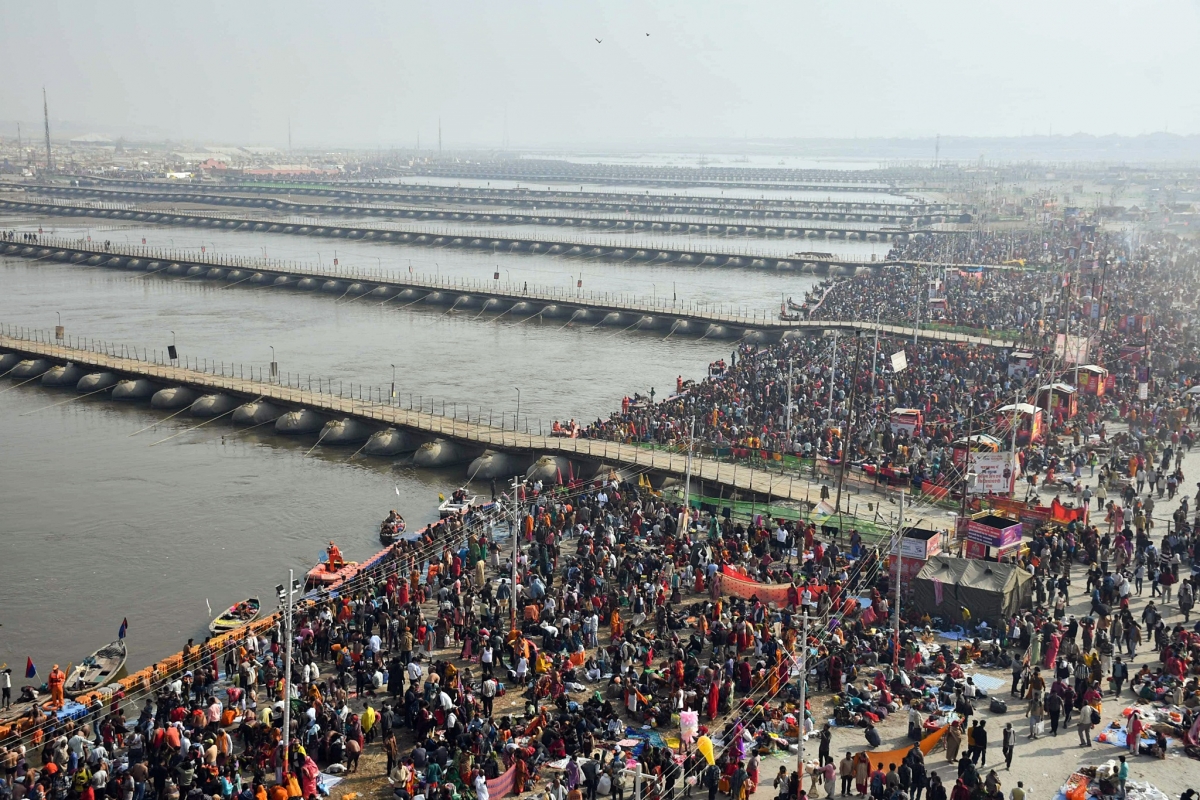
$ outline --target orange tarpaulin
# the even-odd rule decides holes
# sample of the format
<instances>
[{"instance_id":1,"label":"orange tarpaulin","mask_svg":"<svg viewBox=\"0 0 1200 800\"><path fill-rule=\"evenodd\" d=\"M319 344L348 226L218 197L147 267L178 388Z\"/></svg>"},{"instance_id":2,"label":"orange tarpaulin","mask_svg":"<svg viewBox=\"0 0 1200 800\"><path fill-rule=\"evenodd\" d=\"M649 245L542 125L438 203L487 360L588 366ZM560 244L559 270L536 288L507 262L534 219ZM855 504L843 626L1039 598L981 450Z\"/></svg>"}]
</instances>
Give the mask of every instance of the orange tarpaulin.
<instances>
[{"instance_id":1,"label":"orange tarpaulin","mask_svg":"<svg viewBox=\"0 0 1200 800\"><path fill-rule=\"evenodd\" d=\"M870 760L871 765L883 763L885 770L889 764L899 764L912 748L912 745L900 749L885 751L870 751L865 754ZM947 730L949 726L942 726L936 731L922 738L919 745L923 754L928 755L936 746Z\"/></svg>"},{"instance_id":2,"label":"orange tarpaulin","mask_svg":"<svg viewBox=\"0 0 1200 800\"><path fill-rule=\"evenodd\" d=\"M723 594L747 598L754 596L766 603L774 603L778 606L786 606L788 602L788 590L791 584L763 584L735 573L723 572L721 580L721 590Z\"/></svg>"},{"instance_id":3,"label":"orange tarpaulin","mask_svg":"<svg viewBox=\"0 0 1200 800\"><path fill-rule=\"evenodd\" d=\"M1086 507L1081 507L1070 509L1065 506L1056 499L1053 499L1051 506L1051 519L1055 522L1066 524L1072 521L1078 521L1086 523L1088 516Z\"/></svg>"}]
</instances>

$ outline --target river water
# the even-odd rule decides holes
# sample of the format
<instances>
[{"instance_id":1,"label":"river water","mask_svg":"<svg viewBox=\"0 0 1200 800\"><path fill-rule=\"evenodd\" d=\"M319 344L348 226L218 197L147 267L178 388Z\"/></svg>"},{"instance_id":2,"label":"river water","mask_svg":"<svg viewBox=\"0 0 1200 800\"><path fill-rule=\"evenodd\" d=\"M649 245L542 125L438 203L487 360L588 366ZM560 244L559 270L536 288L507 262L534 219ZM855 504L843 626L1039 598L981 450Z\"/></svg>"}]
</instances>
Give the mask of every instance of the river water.
<instances>
[{"instance_id":1,"label":"river water","mask_svg":"<svg viewBox=\"0 0 1200 800\"><path fill-rule=\"evenodd\" d=\"M130 666L136 669L179 649L188 637L202 637L213 613L253 593L274 608L273 585L284 581L288 567L304 572L316 561L325 542L335 538L349 558L363 558L378 550L377 521L394 507L415 526L436 516L437 494L458 486L464 470L418 471L401 460L350 458L352 452L235 428L220 421L191 431L196 421L88 397L2 380L0 386L3 456L0 461L0 661L17 667L30 655L44 675L53 663L68 665L115 638L122 618L129 618ZM474 319L471 312L338 301L326 294L223 286L52 263L0 258L0 322L49 329L61 318L69 336L117 341L140 350L163 350L174 339L182 355L265 368L273 351L282 371L323 381L388 386L394 363L400 401L457 403L511 421L518 400L531 428L559 419L604 417L633 391L670 393L677 375L699 380L712 360L730 355L731 343L538 322ZM71 219L0 217L0 225L126 245L142 242L163 247L329 264L336 255L341 265L487 280L499 269L505 281L572 288L581 275L586 289L774 311L783 293L800 299L816 278L764 271L576 262L544 256L472 253L276 235L118 224L82 226ZM819 249L832 251L841 243L819 242Z\"/></svg>"}]
</instances>

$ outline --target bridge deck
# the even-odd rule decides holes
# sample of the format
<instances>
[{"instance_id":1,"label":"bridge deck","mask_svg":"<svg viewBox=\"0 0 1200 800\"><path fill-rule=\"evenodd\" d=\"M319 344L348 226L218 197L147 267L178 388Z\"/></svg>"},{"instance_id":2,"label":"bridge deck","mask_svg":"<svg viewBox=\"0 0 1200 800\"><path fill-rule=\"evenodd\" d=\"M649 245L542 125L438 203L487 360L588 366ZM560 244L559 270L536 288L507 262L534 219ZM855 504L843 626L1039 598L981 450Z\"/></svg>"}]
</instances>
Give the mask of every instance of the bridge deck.
<instances>
[{"instance_id":1,"label":"bridge deck","mask_svg":"<svg viewBox=\"0 0 1200 800\"><path fill-rule=\"evenodd\" d=\"M375 402L345 398L279 384L209 373L43 342L35 342L0 334L0 349L149 379L168 386L185 385L209 392L229 392L248 398L260 398L286 406L301 407L336 416L351 416L442 437L480 444L498 450L544 453L681 476L686 472L686 456L612 441L552 437L499 428L491 425ZM818 496L810 480L694 456L692 460L692 477L739 491L796 501Z\"/></svg>"},{"instance_id":2,"label":"bridge deck","mask_svg":"<svg viewBox=\"0 0 1200 800\"><path fill-rule=\"evenodd\" d=\"M688 303L649 300L587 290L567 290L533 287L528 290L517 284L450 277L432 279L385 271L342 267L336 268L269 259L236 257L205 253L188 253L138 245L101 247L96 243L42 236L37 243L16 242L0 244L0 253L16 248L7 255L44 260L49 257L36 255L43 250L70 250L91 256L133 258L149 261L232 269L364 284L363 296L373 287L382 286L454 294L514 303L523 302L594 311L601 314L615 313L658 317L778 333L791 331L856 330L894 336L913 336L913 327L854 320L817 320L785 321L766 313L742 313ZM1013 347L1014 341L995 337L979 336L922 327L916 334L919 338L997 347Z\"/></svg>"}]
</instances>

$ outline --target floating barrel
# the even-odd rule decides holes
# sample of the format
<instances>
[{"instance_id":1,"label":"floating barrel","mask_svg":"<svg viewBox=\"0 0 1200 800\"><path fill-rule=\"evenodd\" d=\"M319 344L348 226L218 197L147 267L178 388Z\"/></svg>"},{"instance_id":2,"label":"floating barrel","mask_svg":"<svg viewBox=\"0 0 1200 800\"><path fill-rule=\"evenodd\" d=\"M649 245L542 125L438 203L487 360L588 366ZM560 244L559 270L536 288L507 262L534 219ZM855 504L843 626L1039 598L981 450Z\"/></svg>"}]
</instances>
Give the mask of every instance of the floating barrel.
<instances>
[{"instance_id":1,"label":"floating barrel","mask_svg":"<svg viewBox=\"0 0 1200 800\"><path fill-rule=\"evenodd\" d=\"M147 379L125 379L116 384L111 397L115 400L122 400L137 401L150 399L160 387Z\"/></svg>"},{"instance_id":2,"label":"floating barrel","mask_svg":"<svg viewBox=\"0 0 1200 800\"><path fill-rule=\"evenodd\" d=\"M10 377L15 381L28 380L40 376L47 372L52 367L51 362L45 359L26 359L21 361L14 367L10 373Z\"/></svg>"},{"instance_id":3,"label":"floating barrel","mask_svg":"<svg viewBox=\"0 0 1200 800\"><path fill-rule=\"evenodd\" d=\"M551 304L544 307L541 312L542 316L550 318L559 318L567 316L568 309L555 304Z\"/></svg>"},{"instance_id":4,"label":"floating barrel","mask_svg":"<svg viewBox=\"0 0 1200 800\"><path fill-rule=\"evenodd\" d=\"M420 467L440 467L472 461L481 452L480 448L468 446L452 440L442 439L437 439L431 442L427 442L419 447L413 457L413 465Z\"/></svg>"},{"instance_id":5,"label":"floating barrel","mask_svg":"<svg viewBox=\"0 0 1200 800\"><path fill-rule=\"evenodd\" d=\"M269 277L263 273L259 272L255 272L249 279L249 282L257 284L265 284L269 282Z\"/></svg>"},{"instance_id":6,"label":"floating barrel","mask_svg":"<svg viewBox=\"0 0 1200 800\"><path fill-rule=\"evenodd\" d=\"M128 260L125 265L125 269L140 271L144 269L145 262L140 259L134 258Z\"/></svg>"},{"instance_id":7,"label":"floating barrel","mask_svg":"<svg viewBox=\"0 0 1200 800\"><path fill-rule=\"evenodd\" d=\"M0 354L0 375L4 375L17 366L23 360L20 355L13 353Z\"/></svg>"},{"instance_id":8,"label":"floating barrel","mask_svg":"<svg viewBox=\"0 0 1200 800\"><path fill-rule=\"evenodd\" d=\"M724 326L710 323L704 335L707 338L714 338L718 339L729 338L732 334L731 330Z\"/></svg>"},{"instance_id":9,"label":"floating barrel","mask_svg":"<svg viewBox=\"0 0 1200 800\"><path fill-rule=\"evenodd\" d=\"M173 410L192 405L199 394L191 388L181 386L164 388L154 394L151 399L151 406L156 409L167 410Z\"/></svg>"},{"instance_id":10,"label":"floating barrel","mask_svg":"<svg viewBox=\"0 0 1200 800\"><path fill-rule=\"evenodd\" d=\"M287 285L294 282L294 278L292 276L284 275L280 275L272 281L273 285L280 286Z\"/></svg>"},{"instance_id":11,"label":"floating barrel","mask_svg":"<svg viewBox=\"0 0 1200 800\"><path fill-rule=\"evenodd\" d=\"M214 393L201 396L192 403L190 411L193 416L203 418L219 417L234 411L239 405L238 400L229 395L221 393Z\"/></svg>"},{"instance_id":12,"label":"floating barrel","mask_svg":"<svg viewBox=\"0 0 1200 800\"><path fill-rule=\"evenodd\" d=\"M370 294L373 296L384 298L392 297L399 293L399 289L396 287L385 285L381 285L373 289Z\"/></svg>"},{"instance_id":13,"label":"floating barrel","mask_svg":"<svg viewBox=\"0 0 1200 800\"><path fill-rule=\"evenodd\" d=\"M276 421L276 433L291 435L299 435L317 433L322 429L326 421L325 417L309 409L299 409L282 414Z\"/></svg>"},{"instance_id":14,"label":"floating barrel","mask_svg":"<svg viewBox=\"0 0 1200 800\"><path fill-rule=\"evenodd\" d=\"M76 385L77 391L81 393L95 392L112 388L117 384L119 379L114 373L108 372L97 372L87 374L80 378Z\"/></svg>"},{"instance_id":15,"label":"floating barrel","mask_svg":"<svg viewBox=\"0 0 1200 800\"><path fill-rule=\"evenodd\" d=\"M670 329L671 333L687 334L692 332L693 328L691 322L685 319L677 319L671 324Z\"/></svg>"},{"instance_id":16,"label":"floating barrel","mask_svg":"<svg viewBox=\"0 0 1200 800\"><path fill-rule=\"evenodd\" d=\"M52 367L41 376L41 385L49 387L74 387L84 375L84 370L74 364L69 364Z\"/></svg>"},{"instance_id":17,"label":"floating barrel","mask_svg":"<svg viewBox=\"0 0 1200 800\"><path fill-rule=\"evenodd\" d=\"M526 455L512 454L488 450L482 455L472 461L467 470L467 480L502 480L525 474L530 465L530 457Z\"/></svg>"},{"instance_id":18,"label":"floating barrel","mask_svg":"<svg viewBox=\"0 0 1200 800\"><path fill-rule=\"evenodd\" d=\"M206 268L198 265L191 265L186 271L186 276L191 277L198 276L205 273L208 270Z\"/></svg>"},{"instance_id":19,"label":"floating barrel","mask_svg":"<svg viewBox=\"0 0 1200 800\"><path fill-rule=\"evenodd\" d=\"M303 277L295 284L298 289L309 291L322 288L322 283L315 278L311 277Z\"/></svg>"},{"instance_id":20,"label":"floating barrel","mask_svg":"<svg viewBox=\"0 0 1200 800\"><path fill-rule=\"evenodd\" d=\"M233 413L232 418L233 423L239 425L258 425L277 420L281 416L282 412L271 404L261 399L240 405Z\"/></svg>"},{"instance_id":21,"label":"floating barrel","mask_svg":"<svg viewBox=\"0 0 1200 800\"><path fill-rule=\"evenodd\" d=\"M620 313L613 311L615 312L610 312L603 317L600 324L610 325L614 326L623 324L624 318Z\"/></svg>"},{"instance_id":22,"label":"floating barrel","mask_svg":"<svg viewBox=\"0 0 1200 800\"><path fill-rule=\"evenodd\" d=\"M174 276L181 276L187 273L185 266L178 263L171 263L166 268L166 274Z\"/></svg>"},{"instance_id":23,"label":"floating barrel","mask_svg":"<svg viewBox=\"0 0 1200 800\"><path fill-rule=\"evenodd\" d=\"M580 464L563 456L543 455L534 462L526 472L525 479L533 481L540 480L544 483L566 483L576 478L582 477L583 471Z\"/></svg>"},{"instance_id":24,"label":"floating barrel","mask_svg":"<svg viewBox=\"0 0 1200 800\"><path fill-rule=\"evenodd\" d=\"M374 426L355 418L348 417L340 419L331 420L324 425L320 438L323 444L332 445L350 445L365 442L376 430Z\"/></svg>"},{"instance_id":25,"label":"floating barrel","mask_svg":"<svg viewBox=\"0 0 1200 800\"><path fill-rule=\"evenodd\" d=\"M420 444L419 440L408 432L391 428L372 433L363 449L364 453L377 456L393 456L416 450Z\"/></svg>"},{"instance_id":26,"label":"floating barrel","mask_svg":"<svg viewBox=\"0 0 1200 800\"><path fill-rule=\"evenodd\" d=\"M209 269L205 274L206 277L210 279L221 279L225 277L226 273L225 269L213 267Z\"/></svg>"},{"instance_id":27,"label":"floating barrel","mask_svg":"<svg viewBox=\"0 0 1200 800\"><path fill-rule=\"evenodd\" d=\"M100 265L104 260L105 262L105 257L97 255L87 258L86 263L90 266L96 266Z\"/></svg>"},{"instance_id":28,"label":"floating barrel","mask_svg":"<svg viewBox=\"0 0 1200 800\"><path fill-rule=\"evenodd\" d=\"M321 284L320 289L325 292L342 294L345 291L344 286L341 281L333 280L328 280ZM303 280L314 280L309 277ZM305 284L302 280L300 284Z\"/></svg>"}]
</instances>

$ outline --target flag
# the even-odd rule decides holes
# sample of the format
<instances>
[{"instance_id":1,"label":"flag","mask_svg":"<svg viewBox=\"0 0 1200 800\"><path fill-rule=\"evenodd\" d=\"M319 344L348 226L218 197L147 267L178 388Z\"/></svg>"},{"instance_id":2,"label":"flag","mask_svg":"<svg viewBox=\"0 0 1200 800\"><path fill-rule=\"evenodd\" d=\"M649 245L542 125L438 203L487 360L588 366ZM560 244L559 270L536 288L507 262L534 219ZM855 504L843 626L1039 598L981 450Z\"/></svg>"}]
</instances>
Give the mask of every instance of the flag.
<instances>
[{"instance_id":1,"label":"flag","mask_svg":"<svg viewBox=\"0 0 1200 800\"><path fill-rule=\"evenodd\" d=\"M123 640L126 636L127 631L128 627L128 623L127 618L124 617L119 629L119 639Z\"/></svg>"},{"instance_id":2,"label":"flag","mask_svg":"<svg viewBox=\"0 0 1200 800\"><path fill-rule=\"evenodd\" d=\"M36 667L32 661L31 657L27 657L27 664L25 674L25 678L30 679L36 677L37 673Z\"/></svg>"}]
</instances>

